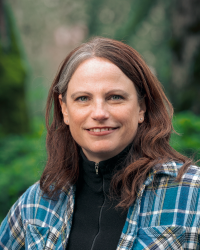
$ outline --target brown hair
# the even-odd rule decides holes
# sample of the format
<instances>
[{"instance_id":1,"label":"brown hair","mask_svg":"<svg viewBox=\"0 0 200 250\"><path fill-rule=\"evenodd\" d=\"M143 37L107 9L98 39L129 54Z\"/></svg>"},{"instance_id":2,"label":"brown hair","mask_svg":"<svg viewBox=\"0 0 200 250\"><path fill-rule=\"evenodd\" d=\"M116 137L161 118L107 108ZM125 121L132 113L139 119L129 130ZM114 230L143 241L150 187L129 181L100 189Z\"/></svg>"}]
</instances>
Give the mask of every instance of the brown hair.
<instances>
[{"instance_id":1,"label":"brown hair","mask_svg":"<svg viewBox=\"0 0 200 250\"><path fill-rule=\"evenodd\" d=\"M64 187L68 187L76 183L79 175L79 149L77 144L72 137L68 126L64 123L58 96L62 93L63 101L67 90L67 87L71 77L81 62L89 58L96 57L106 58L120 68L125 75L131 79L136 88L138 96L138 100L145 100L147 110L145 114L144 122L139 124L137 133L133 141L127 160L128 164L123 171L117 172L112 181L112 190L120 196L119 206L127 208L132 204L136 197L138 189L141 186L150 170L157 164L172 160L185 163L179 172L178 179L180 178L191 162L191 160L174 150L169 144L170 137L172 130L172 124L173 108L166 96L159 81L152 73L137 51L122 42L106 38L97 37L73 50L66 58L53 82L48 95L46 114L47 138L46 142L48 155L48 160L45 168L40 180L40 186L44 193L51 197ZM50 123L51 110L53 106L53 115L52 120Z\"/></svg>"}]
</instances>

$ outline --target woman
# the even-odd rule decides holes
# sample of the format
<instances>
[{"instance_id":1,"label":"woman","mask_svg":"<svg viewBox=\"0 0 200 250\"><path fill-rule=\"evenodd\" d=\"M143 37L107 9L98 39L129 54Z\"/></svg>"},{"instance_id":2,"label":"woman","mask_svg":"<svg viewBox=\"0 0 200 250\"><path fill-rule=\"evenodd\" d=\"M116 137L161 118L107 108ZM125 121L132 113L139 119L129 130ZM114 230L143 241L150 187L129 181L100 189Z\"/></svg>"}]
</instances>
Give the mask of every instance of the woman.
<instances>
[{"instance_id":1,"label":"woman","mask_svg":"<svg viewBox=\"0 0 200 250\"><path fill-rule=\"evenodd\" d=\"M0 249L66 249L70 250L83 249L110 249L199 249L199 238L200 210L199 187L200 180L199 169L191 164L191 160L180 154L170 147L169 142L172 129L171 121L173 112L172 106L165 95L159 82L137 52L129 46L117 41L105 38L95 38L89 42L84 44L74 50L67 56L52 85L48 96L46 117L47 123L47 145L48 159L46 167L39 182L30 187L14 205L1 225L0 234ZM51 110L53 106L53 116L51 120Z\"/></svg>"}]
</instances>

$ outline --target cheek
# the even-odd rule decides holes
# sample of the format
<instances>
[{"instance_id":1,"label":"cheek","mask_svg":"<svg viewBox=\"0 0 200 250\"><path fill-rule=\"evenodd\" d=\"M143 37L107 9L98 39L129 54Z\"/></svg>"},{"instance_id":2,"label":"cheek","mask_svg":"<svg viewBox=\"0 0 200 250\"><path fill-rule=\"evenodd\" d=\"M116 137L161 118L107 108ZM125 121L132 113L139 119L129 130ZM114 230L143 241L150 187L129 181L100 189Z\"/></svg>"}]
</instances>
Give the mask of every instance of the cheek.
<instances>
[{"instance_id":1,"label":"cheek","mask_svg":"<svg viewBox=\"0 0 200 250\"><path fill-rule=\"evenodd\" d=\"M132 107L130 108L126 107L128 108L121 110L117 112L114 113L118 115L115 116L118 117L118 121L119 120L125 125L126 125L130 127L134 127L138 125L139 114L139 110L137 107L134 111Z\"/></svg>"},{"instance_id":2,"label":"cheek","mask_svg":"<svg viewBox=\"0 0 200 250\"><path fill-rule=\"evenodd\" d=\"M138 121L137 117L133 116L131 118L130 114L129 116L125 123L124 124L124 129L123 138L129 141L132 141L137 133L138 127Z\"/></svg>"},{"instance_id":3,"label":"cheek","mask_svg":"<svg viewBox=\"0 0 200 250\"><path fill-rule=\"evenodd\" d=\"M70 122L76 123L75 125L79 123L84 121L86 118L87 113L86 110L83 110L79 108L72 108L68 110L68 114Z\"/></svg>"},{"instance_id":4,"label":"cheek","mask_svg":"<svg viewBox=\"0 0 200 250\"><path fill-rule=\"evenodd\" d=\"M121 121L123 125L123 131L121 137L122 135L122 138L131 142L134 138L137 133L138 125L138 117L137 113L129 112L124 112L122 117L121 115Z\"/></svg>"}]
</instances>

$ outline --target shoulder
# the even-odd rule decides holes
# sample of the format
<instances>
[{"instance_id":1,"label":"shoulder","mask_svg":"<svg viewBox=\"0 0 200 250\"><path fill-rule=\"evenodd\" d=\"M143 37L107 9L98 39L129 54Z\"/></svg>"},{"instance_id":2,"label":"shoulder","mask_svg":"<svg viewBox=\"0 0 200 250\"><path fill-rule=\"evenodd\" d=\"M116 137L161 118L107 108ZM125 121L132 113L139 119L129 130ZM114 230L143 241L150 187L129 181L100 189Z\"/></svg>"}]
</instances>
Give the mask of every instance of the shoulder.
<instances>
[{"instance_id":1,"label":"shoulder","mask_svg":"<svg viewBox=\"0 0 200 250\"><path fill-rule=\"evenodd\" d=\"M162 165L162 167L158 170L154 176L153 184L146 189L156 192L158 196L155 198L155 202L158 201L162 201L165 209L171 209L176 207L184 211L188 210L189 211L196 211L200 210L200 169L198 166L190 165L181 177L181 179L177 180L178 174L183 165L182 163L174 162L169 162ZM194 204L196 204L194 208Z\"/></svg>"},{"instance_id":2,"label":"shoulder","mask_svg":"<svg viewBox=\"0 0 200 250\"><path fill-rule=\"evenodd\" d=\"M11 208L7 216L8 220L12 219L14 221L20 219L21 223L25 229L27 224L31 224L37 222L40 226L46 219L48 225L49 221L54 214L57 214L57 217L61 218L65 211L68 203L73 203L74 197L74 187L70 187L69 189L61 191L56 199L51 199L45 196L40 188L39 181L26 190L25 192L16 202Z\"/></svg>"},{"instance_id":3,"label":"shoulder","mask_svg":"<svg viewBox=\"0 0 200 250\"><path fill-rule=\"evenodd\" d=\"M141 198L141 206L140 210L141 226L142 227L165 225L178 225L182 226L191 227L191 219L194 227L198 226L200 222L200 168L196 166L190 165L187 169L179 181L177 179L178 173L181 168L183 164L175 162L168 162L159 167L154 169L154 173L149 176L149 182L146 181L147 185L144 185L143 192Z\"/></svg>"},{"instance_id":4,"label":"shoulder","mask_svg":"<svg viewBox=\"0 0 200 250\"><path fill-rule=\"evenodd\" d=\"M177 178L179 172L183 166L183 163L172 161L165 163L160 166L155 166L153 171L153 175L155 175L159 178L164 177L171 177L172 180ZM192 183L195 182L196 184L200 184L200 167L194 165L190 165L186 170L182 176L180 182L180 183L184 182L188 182Z\"/></svg>"},{"instance_id":5,"label":"shoulder","mask_svg":"<svg viewBox=\"0 0 200 250\"><path fill-rule=\"evenodd\" d=\"M23 205L26 204L32 203L31 204L37 203L37 202L40 198L42 195L42 190L41 192L39 181L37 182L28 188L20 198L19 200L19 202L20 200Z\"/></svg>"},{"instance_id":6,"label":"shoulder","mask_svg":"<svg viewBox=\"0 0 200 250\"><path fill-rule=\"evenodd\" d=\"M74 188L72 187L68 189L60 191L56 197L52 199L45 195L40 188L39 182L37 182L27 190L24 194L21 199L21 207L24 218L30 222L37 219L39 222L41 219L41 223L43 223L45 217L51 217L52 215L56 213L58 218L63 216L68 203L68 202L72 200L74 196Z\"/></svg>"},{"instance_id":7,"label":"shoulder","mask_svg":"<svg viewBox=\"0 0 200 250\"><path fill-rule=\"evenodd\" d=\"M172 162L168 162L161 165L156 165L144 183L144 186L149 193L149 191L156 192L164 192L168 195L165 197L171 197L172 199L176 197L176 195L182 194L186 194L187 193L186 197L190 200L191 196L189 198L189 193L195 191L196 195L197 194L199 193L199 197L200 197L200 167L192 165L189 166L181 177L178 181L177 177L183 165L182 163L171 161ZM181 199L184 198L182 195Z\"/></svg>"},{"instance_id":8,"label":"shoulder","mask_svg":"<svg viewBox=\"0 0 200 250\"><path fill-rule=\"evenodd\" d=\"M48 203L54 201L54 203L59 202L64 199L68 198L68 196L72 194L74 189L74 188L72 185L71 187L67 189L63 188L54 199L49 198L47 195L43 194L43 191L41 190L39 181L38 181L27 189L23 195L21 196L19 200L22 200L23 204L32 204L32 205L40 203L45 203L45 201Z\"/></svg>"}]
</instances>

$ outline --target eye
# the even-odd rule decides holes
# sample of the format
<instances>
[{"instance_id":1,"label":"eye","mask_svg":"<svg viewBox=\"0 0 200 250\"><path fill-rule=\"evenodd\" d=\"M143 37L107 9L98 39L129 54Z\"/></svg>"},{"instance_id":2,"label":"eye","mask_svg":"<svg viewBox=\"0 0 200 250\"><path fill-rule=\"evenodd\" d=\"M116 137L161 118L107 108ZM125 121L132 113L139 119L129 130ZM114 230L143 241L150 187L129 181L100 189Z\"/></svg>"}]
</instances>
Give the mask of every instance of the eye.
<instances>
[{"instance_id":1,"label":"eye","mask_svg":"<svg viewBox=\"0 0 200 250\"><path fill-rule=\"evenodd\" d=\"M122 96L118 95L113 95L109 98L112 100L120 100L124 99Z\"/></svg>"},{"instance_id":2,"label":"eye","mask_svg":"<svg viewBox=\"0 0 200 250\"><path fill-rule=\"evenodd\" d=\"M86 96L83 96L79 97L75 100L77 101L84 102L88 100L88 97Z\"/></svg>"}]
</instances>

